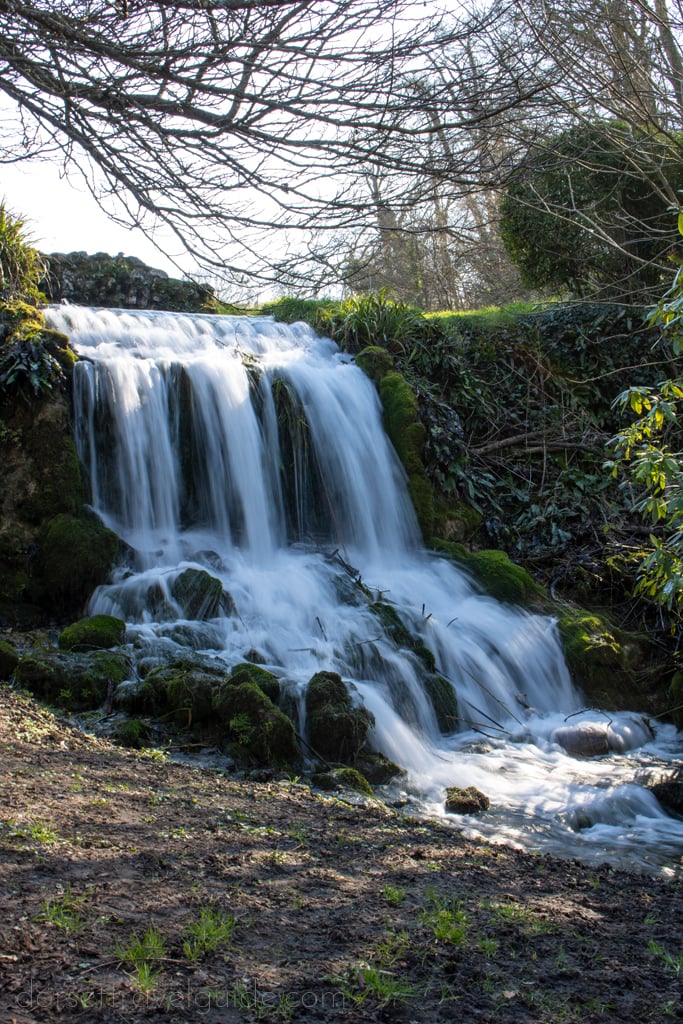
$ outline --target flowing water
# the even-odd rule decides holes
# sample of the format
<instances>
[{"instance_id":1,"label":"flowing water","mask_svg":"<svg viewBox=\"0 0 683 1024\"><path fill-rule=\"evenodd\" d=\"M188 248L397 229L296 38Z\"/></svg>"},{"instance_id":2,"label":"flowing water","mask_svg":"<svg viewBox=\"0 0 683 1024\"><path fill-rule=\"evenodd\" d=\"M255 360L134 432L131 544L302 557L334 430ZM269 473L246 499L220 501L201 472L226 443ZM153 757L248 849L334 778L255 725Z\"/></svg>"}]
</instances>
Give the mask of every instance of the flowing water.
<instances>
[{"instance_id":1,"label":"flowing water","mask_svg":"<svg viewBox=\"0 0 683 1024\"><path fill-rule=\"evenodd\" d=\"M89 611L116 614L128 621L127 639L141 671L177 656L187 646L230 667L257 652L301 707L307 681L321 668L339 672L376 719L371 738L374 748L404 766L408 774L387 795L415 811L443 817L471 834L593 861L669 871L680 867L683 854L683 822L667 815L644 785L681 758L683 739L670 725L653 724L654 736L636 715L617 715L611 723L613 746L626 751L589 759L570 756L554 740L555 730L569 723L606 720L586 711L568 675L553 620L500 604L483 594L461 569L423 550L403 471L382 429L380 404L373 384L332 342L319 338L305 325L284 326L266 318L197 316L59 307L49 310L49 324L68 334L81 357L74 376L77 445L90 477L94 508L130 547L127 565L93 595ZM429 698L424 658L391 640L371 604L391 604L409 631L434 653L437 670L457 693L458 722L440 721ZM219 579L235 604L209 622L185 620L172 595L173 580L188 567L203 569ZM491 798L491 810L476 817L444 815L444 788L475 786Z\"/></svg>"}]
</instances>

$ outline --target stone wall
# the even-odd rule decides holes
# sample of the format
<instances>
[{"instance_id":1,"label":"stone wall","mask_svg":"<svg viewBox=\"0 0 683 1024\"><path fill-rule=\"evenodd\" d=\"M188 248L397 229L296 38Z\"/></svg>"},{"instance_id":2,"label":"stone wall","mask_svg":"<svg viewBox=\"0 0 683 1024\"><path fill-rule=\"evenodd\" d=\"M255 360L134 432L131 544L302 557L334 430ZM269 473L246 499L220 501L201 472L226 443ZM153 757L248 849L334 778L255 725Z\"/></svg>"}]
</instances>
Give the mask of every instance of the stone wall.
<instances>
[{"instance_id":1,"label":"stone wall","mask_svg":"<svg viewBox=\"0 0 683 1024\"><path fill-rule=\"evenodd\" d=\"M48 269L39 286L50 302L57 303L63 301L83 305L133 309L152 309L189 312L215 311L217 304L212 288L191 281L171 278L162 270L151 268L135 257L102 253L91 255L81 251L67 254L54 253L44 257Z\"/></svg>"}]
</instances>

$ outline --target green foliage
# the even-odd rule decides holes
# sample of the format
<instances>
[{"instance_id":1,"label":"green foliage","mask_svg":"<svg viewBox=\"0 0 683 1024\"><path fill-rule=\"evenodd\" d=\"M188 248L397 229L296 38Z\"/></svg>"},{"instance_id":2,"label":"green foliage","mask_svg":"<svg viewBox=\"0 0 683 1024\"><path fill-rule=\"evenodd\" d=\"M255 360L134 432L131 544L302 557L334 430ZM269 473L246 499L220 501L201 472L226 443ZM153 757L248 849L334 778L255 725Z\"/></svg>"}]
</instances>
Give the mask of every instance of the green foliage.
<instances>
[{"instance_id":1,"label":"green foliage","mask_svg":"<svg viewBox=\"0 0 683 1024\"><path fill-rule=\"evenodd\" d=\"M331 337L346 351L359 352L368 346L379 345L391 352L404 351L418 340L429 335L432 329L431 324L420 311L403 303L392 301L384 290L362 295L354 295L341 302L334 313L329 312L326 317Z\"/></svg>"},{"instance_id":2,"label":"green foliage","mask_svg":"<svg viewBox=\"0 0 683 1024\"><path fill-rule=\"evenodd\" d=\"M4 202L0 202L0 301L5 302L15 299L35 301L39 298L38 284L44 273L44 267L39 254L32 245L26 231L24 221L9 212Z\"/></svg>"},{"instance_id":3,"label":"green foliage","mask_svg":"<svg viewBox=\"0 0 683 1024\"><path fill-rule=\"evenodd\" d=\"M614 456L605 464L614 478L625 473L621 488L630 496L636 491L633 507L651 524L650 546L638 566L636 592L680 617L683 611L683 452L679 417L683 406L683 377L661 380L656 386L641 385L629 387L618 396L613 405L623 414L635 415L630 424L620 430L610 441ZM664 338L677 356L683 349L683 331L681 327L683 312L683 271L679 269L673 286L650 315L651 324L662 326Z\"/></svg>"},{"instance_id":4,"label":"green foliage","mask_svg":"<svg viewBox=\"0 0 683 1024\"><path fill-rule=\"evenodd\" d=\"M70 361L67 357L68 342L65 337L46 329L42 314L35 308L15 299L0 308L0 396L5 395L19 394L28 399L49 392L65 380L65 368L69 369Z\"/></svg>"},{"instance_id":5,"label":"green foliage","mask_svg":"<svg viewBox=\"0 0 683 1024\"><path fill-rule=\"evenodd\" d=\"M549 141L535 146L527 155L508 188L501 204L501 234L509 256L518 266L523 282L529 287L558 289L579 296L597 291L627 294L632 298L658 288L667 259L676 250L676 232L664 194L681 190L683 175L679 140L664 140L648 132L614 121L598 121L567 130Z\"/></svg>"}]
</instances>

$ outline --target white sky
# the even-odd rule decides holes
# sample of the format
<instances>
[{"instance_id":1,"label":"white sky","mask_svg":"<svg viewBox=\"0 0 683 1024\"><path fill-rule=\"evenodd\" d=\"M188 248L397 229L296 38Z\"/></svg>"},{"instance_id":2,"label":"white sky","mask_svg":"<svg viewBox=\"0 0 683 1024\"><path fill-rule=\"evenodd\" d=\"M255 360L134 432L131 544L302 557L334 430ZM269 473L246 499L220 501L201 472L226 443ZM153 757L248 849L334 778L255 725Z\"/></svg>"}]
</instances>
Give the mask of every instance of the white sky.
<instances>
[{"instance_id":1,"label":"white sky","mask_svg":"<svg viewBox=\"0 0 683 1024\"><path fill-rule=\"evenodd\" d=\"M113 223L99 207L82 182L75 177L68 181L61 175L58 165L43 161L26 160L17 164L0 166L0 194L10 211L24 220L33 244L44 253L83 251L90 253L103 252L138 257L150 266L164 270L171 276L180 277L182 272L191 273L194 268L193 261L186 257L177 259L181 269L159 251L151 240L140 230L129 230ZM166 235L167 246L170 252L177 252L179 243ZM163 235L159 232L158 238L163 243Z\"/></svg>"}]
</instances>

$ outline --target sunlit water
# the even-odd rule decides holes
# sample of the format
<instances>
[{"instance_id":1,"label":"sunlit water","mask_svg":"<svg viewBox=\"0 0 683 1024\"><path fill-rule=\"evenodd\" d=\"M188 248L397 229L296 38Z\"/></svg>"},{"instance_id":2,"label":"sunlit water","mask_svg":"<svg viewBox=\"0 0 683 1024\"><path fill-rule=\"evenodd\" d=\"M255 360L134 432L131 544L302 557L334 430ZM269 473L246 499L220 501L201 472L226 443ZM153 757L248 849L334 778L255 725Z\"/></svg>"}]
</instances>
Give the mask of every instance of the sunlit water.
<instances>
[{"instance_id":1,"label":"sunlit water","mask_svg":"<svg viewBox=\"0 0 683 1024\"><path fill-rule=\"evenodd\" d=\"M380 404L373 383L329 341L317 338L305 325L284 326L267 319L124 312L61 306L48 311L50 325L67 333L81 358L74 377L77 445L90 477L94 508L131 547L129 563L91 597L91 610L125 617L131 650L141 668L179 655L184 644L231 667L257 650L299 704L308 679L321 668L339 672L375 717L372 746L407 769L408 775L386 793L416 812L443 817L474 835L597 862L673 871L683 858L683 822L666 814L644 785L675 764L683 749L683 738L670 726L652 723L653 736L636 715L616 715L610 729L630 750L589 759L571 757L553 739L555 729L587 719L605 722L597 713L580 713L584 702L569 678L552 620L503 605L485 596L460 569L422 549L401 466L382 429ZM424 688L425 664L387 637L367 596L393 604L407 626L434 653L438 670L457 691L459 722L444 736ZM184 621L171 593L172 580L187 567L203 568L221 580L237 612L205 622ZM474 818L444 814L444 789L449 786L476 786L491 798L491 810Z\"/></svg>"}]
</instances>

